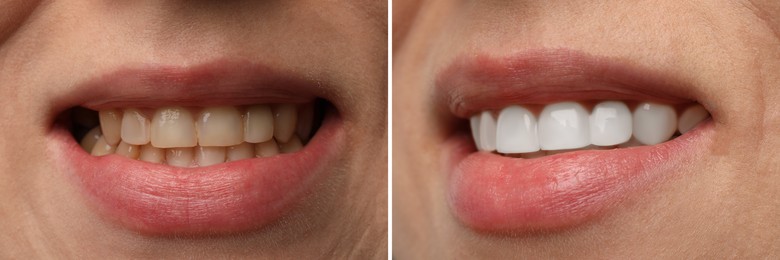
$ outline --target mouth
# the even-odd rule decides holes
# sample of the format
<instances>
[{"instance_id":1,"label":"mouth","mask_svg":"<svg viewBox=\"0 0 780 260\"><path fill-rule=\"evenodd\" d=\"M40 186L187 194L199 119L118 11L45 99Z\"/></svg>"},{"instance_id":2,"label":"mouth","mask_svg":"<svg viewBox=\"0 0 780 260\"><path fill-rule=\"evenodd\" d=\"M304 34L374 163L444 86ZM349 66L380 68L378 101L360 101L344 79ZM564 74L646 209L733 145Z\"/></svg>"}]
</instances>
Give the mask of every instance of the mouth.
<instances>
[{"instance_id":1,"label":"mouth","mask_svg":"<svg viewBox=\"0 0 780 260\"><path fill-rule=\"evenodd\" d=\"M616 60L592 56L572 50L536 50L502 58L478 55L458 60L439 74L436 84L437 101L444 123L450 126L449 136L445 143L445 168L448 172L448 197L451 211L463 225L479 232L508 233L564 229L594 220L628 198L674 176L679 169L705 152L715 130L717 113L709 113L707 100L699 100L697 90L667 75Z\"/></svg>"},{"instance_id":2,"label":"mouth","mask_svg":"<svg viewBox=\"0 0 780 260\"><path fill-rule=\"evenodd\" d=\"M281 218L303 199L315 185L325 178L343 143L341 117L338 100L327 90L326 83L279 71L251 62L218 61L189 67L144 65L119 69L79 85L69 95L56 100L52 131L49 135L50 151L63 172L70 173L100 214L126 228L148 235L219 234L257 230Z\"/></svg>"}]
</instances>

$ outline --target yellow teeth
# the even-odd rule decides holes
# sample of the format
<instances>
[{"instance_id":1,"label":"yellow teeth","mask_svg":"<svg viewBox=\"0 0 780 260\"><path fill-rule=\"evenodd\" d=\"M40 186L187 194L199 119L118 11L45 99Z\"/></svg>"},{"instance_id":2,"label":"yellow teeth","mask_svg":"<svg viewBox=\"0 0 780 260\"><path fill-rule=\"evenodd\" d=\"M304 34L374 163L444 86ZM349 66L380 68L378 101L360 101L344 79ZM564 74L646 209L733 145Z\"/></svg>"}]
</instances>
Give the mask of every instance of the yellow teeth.
<instances>
[{"instance_id":1,"label":"yellow teeth","mask_svg":"<svg viewBox=\"0 0 780 260\"><path fill-rule=\"evenodd\" d=\"M184 108L178 107L170 107L157 110L151 123L151 142L153 146L161 148L192 147L197 146L197 139L194 120L190 111Z\"/></svg>"}]
</instances>

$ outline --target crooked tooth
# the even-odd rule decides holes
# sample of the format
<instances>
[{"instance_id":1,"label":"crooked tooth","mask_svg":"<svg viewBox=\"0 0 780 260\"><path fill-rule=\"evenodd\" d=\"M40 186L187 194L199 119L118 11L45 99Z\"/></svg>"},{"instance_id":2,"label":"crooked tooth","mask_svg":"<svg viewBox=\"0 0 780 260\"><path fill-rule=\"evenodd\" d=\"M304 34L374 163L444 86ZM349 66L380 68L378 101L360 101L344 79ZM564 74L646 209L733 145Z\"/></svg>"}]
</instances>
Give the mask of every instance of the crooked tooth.
<instances>
[{"instance_id":1,"label":"crooked tooth","mask_svg":"<svg viewBox=\"0 0 780 260\"><path fill-rule=\"evenodd\" d=\"M176 148L166 149L165 155L166 155L165 159L168 165L179 167L188 167L192 166L193 161L194 149L189 147L187 148Z\"/></svg>"},{"instance_id":2,"label":"crooked tooth","mask_svg":"<svg viewBox=\"0 0 780 260\"><path fill-rule=\"evenodd\" d=\"M685 133L693 128L709 116L708 112L702 105L696 104L686 108L679 118L678 123L678 131L681 133Z\"/></svg>"},{"instance_id":3,"label":"crooked tooth","mask_svg":"<svg viewBox=\"0 0 780 260\"><path fill-rule=\"evenodd\" d=\"M276 155L280 153L279 146L275 141L276 140L272 139L270 140L265 142L259 143L255 145L255 153L256 157L270 157Z\"/></svg>"},{"instance_id":4,"label":"crooked tooth","mask_svg":"<svg viewBox=\"0 0 780 260\"><path fill-rule=\"evenodd\" d=\"M299 137L295 135L291 137L289 141L284 143L280 143L279 146L281 153L293 153L299 151L303 146L301 141Z\"/></svg>"},{"instance_id":5,"label":"crooked tooth","mask_svg":"<svg viewBox=\"0 0 780 260\"><path fill-rule=\"evenodd\" d=\"M99 118L102 132L106 142L112 145L117 145L120 140L120 132L121 128L122 116L120 112L116 110L110 109L112 110L103 110L99 111Z\"/></svg>"},{"instance_id":6,"label":"crooked tooth","mask_svg":"<svg viewBox=\"0 0 780 260\"><path fill-rule=\"evenodd\" d=\"M129 144L123 141L121 141L117 147L115 153L122 156L133 159L137 159L139 157L140 151L140 147L136 145Z\"/></svg>"},{"instance_id":7,"label":"crooked tooth","mask_svg":"<svg viewBox=\"0 0 780 260\"><path fill-rule=\"evenodd\" d=\"M482 116L478 114L473 116L470 119L470 124L472 136L473 139L477 150L482 150L482 148L480 142L481 136L479 130L481 125L480 118Z\"/></svg>"},{"instance_id":8,"label":"crooked tooth","mask_svg":"<svg viewBox=\"0 0 780 260\"><path fill-rule=\"evenodd\" d=\"M226 157L226 147L209 147L199 146L195 148L196 153L195 157L198 165L203 167L218 164L224 162Z\"/></svg>"},{"instance_id":9,"label":"crooked tooth","mask_svg":"<svg viewBox=\"0 0 780 260\"><path fill-rule=\"evenodd\" d=\"M254 105L256 106L251 106L246 109L244 129L244 141L251 143L261 143L272 139L274 135L274 117L270 107L266 105Z\"/></svg>"},{"instance_id":10,"label":"crooked tooth","mask_svg":"<svg viewBox=\"0 0 780 260\"><path fill-rule=\"evenodd\" d=\"M300 137L302 141L308 141L311 135L312 130L313 126L314 114L314 103L310 102L302 105L298 109L296 128L296 134Z\"/></svg>"},{"instance_id":11,"label":"crooked tooth","mask_svg":"<svg viewBox=\"0 0 780 260\"><path fill-rule=\"evenodd\" d=\"M150 121L140 110L134 109L126 109L122 117L121 132L121 140L129 144L138 145L143 145L150 142Z\"/></svg>"},{"instance_id":12,"label":"crooked tooth","mask_svg":"<svg viewBox=\"0 0 780 260\"><path fill-rule=\"evenodd\" d=\"M186 109L179 107L162 108L157 110L151 123L151 142L153 146L160 148L193 147L197 145L197 139L195 131L195 124L191 113Z\"/></svg>"},{"instance_id":13,"label":"crooked tooth","mask_svg":"<svg viewBox=\"0 0 780 260\"><path fill-rule=\"evenodd\" d=\"M539 142L542 150L555 150L574 149L584 147L590 145L589 122L589 117L587 111L579 104L575 102L563 102L549 105L544 108L540 115L538 127Z\"/></svg>"},{"instance_id":14,"label":"crooked tooth","mask_svg":"<svg viewBox=\"0 0 780 260\"><path fill-rule=\"evenodd\" d=\"M88 131L87 133L82 139L80 142L80 146L86 151L90 151L91 152L97 141L101 138L102 134L100 128L101 127L95 127Z\"/></svg>"},{"instance_id":15,"label":"crooked tooth","mask_svg":"<svg viewBox=\"0 0 780 260\"><path fill-rule=\"evenodd\" d=\"M647 145L654 145L668 140L675 132L677 128L677 119L675 110L671 106L646 102L639 104L633 115L633 136L641 143Z\"/></svg>"},{"instance_id":16,"label":"crooked tooth","mask_svg":"<svg viewBox=\"0 0 780 260\"><path fill-rule=\"evenodd\" d=\"M600 103L595 106L590 116L590 142L595 145L602 146L611 146L627 142L631 138L632 132L632 115L629 109L623 102L615 101L606 101Z\"/></svg>"},{"instance_id":17,"label":"crooked tooth","mask_svg":"<svg viewBox=\"0 0 780 260\"><path fill-rule=\"evenodd\" d=\"M97 141L91 151L91 155L96 156L101 156L111 154L115 152L116 148L116 146L111 145L107 143L104 136L101 136Z\"/></svg>"},{"instance_id":18,"label":"crooked tooth","mask_svg":"<svg viewBox=\"0 0 780 260\"><path fill-rule=\"evenodd\" d=\"M500 153L527 153L539 151L540 147L537 135L537 121L534 115L526 109L519 106L509 106L501 111L498 118L496 129L496 151Z\"/></svg>"},{"instance_id":19,"label":"crooked tooth","mask_svg":"<svg viewBox=\"0 0 780 260\"><path fill-rule=\"evenodd\" d=\"M273 107L274 119L274 136L277 141L282 142L287 142L293 135L295 131L295 126L297 119L297 114L295 105L289 104L280 104Z\"/></svg>"},{"instance_id":20,"label":"crooked tooth","mask_svg":"<svg viewBox=\"0 0 780 260\"><path fill-rule=\"evenodd\" d=\"M221 107L209 107L202 110L196 124L197 128L198 145L202 146L230 146L242 143L244 138L242 118L240 112L234 107L225 106Z\"/></svg>"},{"instance_id":21,"label":"crooked tooth","mask_svg":"<svg viewBox=\"0 0 780 260\"><path fill-rule=\"evenodd\" d=\"M480 116L480 125L479 129L480 141L480 150L490 152L494 151L496 147L496 122L494 118L491 113L487 111L483 111Z\"/></svg>"},{"instance_id":22,"label":"crooked tooth","mask_svg":"<svg viewBox=\"0 0 780 260\"><path fill-rule=\"evenodd\" d=\"M252 144L245 142L235 146L231 146L227 148L226 161L234 161L251 158L254 158L255 156L254 148Z\"/></svg>"},{"instance_id":23,"label":"crooked tooth","mask_svg":"<svg viewBox=\"0 0 780 260\"><path fill-rule=\"evenodd\" d=\"M155 147L149 144L145 145L143 145L140 150L139 160L154 163L161 163L164 161L165 157L165 153L163 149Z\"/></svg>"}]
</instances>

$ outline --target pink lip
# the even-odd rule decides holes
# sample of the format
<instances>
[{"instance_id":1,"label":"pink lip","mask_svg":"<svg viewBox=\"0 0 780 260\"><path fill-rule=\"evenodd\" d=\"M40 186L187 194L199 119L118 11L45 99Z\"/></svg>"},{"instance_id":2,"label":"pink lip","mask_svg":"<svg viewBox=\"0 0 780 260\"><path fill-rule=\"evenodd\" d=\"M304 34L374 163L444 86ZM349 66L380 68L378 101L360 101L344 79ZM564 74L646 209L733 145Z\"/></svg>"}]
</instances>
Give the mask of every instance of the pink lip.
<instances>
[{"instance_id":1,"label":"pink lip","mask_svg":"<svg viewBox=\"0 0 780 260\"><path fill-rule=\"evenodd\" d=\"M250 159L199 168L180 168L127 159L116 155L94 157L85 152L63 126L54 127L50 135L51 149L63 172L71 173L101 214L125 227L146 234L158 235L179 234L206 234L239 232L261 228L282 216L301 200L316 183L326 177L343 143L342 123L338 116L329 114L311 141L301 151L267 158ZM185 104L239 102L292 102L310 100L316 93L301 81L297 81L271 73L261 65L246 71L246 64L218 62L187 69L153 68L123 70L77 88L74 95L61 100L59 106L68 107L79 104L95 108L126 105ZM143 96L155 98L144 100Z\"/></svg>"},{"instance_id":2,"label":"pink lip","mask_svg":"<svg viewBox=\"0 0 780 260\"><path fill-rule=\"evenodd\" d=\"M512 158L484 152L476 152L470 136L458 132L446 141L446 168L449 173L448 196L452 212L464 225L480 232L521 232L565 228L586 222L602 215L609 208L634 193L647 188L673 175L677 168L705 151L714 130L713 121L706 121L693 130L675 139L658 145L608 150L585 150L531 159ZM481 110L496 109L512 104L547 103L566 100L615 99L652 100L670 102L690 101L689 92L662 75L632 67L604 58L593 57L571 50L543 50L529 52L508 58L492 58L485 56L457 62L442 74L437 83L440 105L459 117L466 117Z\"/></svg>"}]
</instances>

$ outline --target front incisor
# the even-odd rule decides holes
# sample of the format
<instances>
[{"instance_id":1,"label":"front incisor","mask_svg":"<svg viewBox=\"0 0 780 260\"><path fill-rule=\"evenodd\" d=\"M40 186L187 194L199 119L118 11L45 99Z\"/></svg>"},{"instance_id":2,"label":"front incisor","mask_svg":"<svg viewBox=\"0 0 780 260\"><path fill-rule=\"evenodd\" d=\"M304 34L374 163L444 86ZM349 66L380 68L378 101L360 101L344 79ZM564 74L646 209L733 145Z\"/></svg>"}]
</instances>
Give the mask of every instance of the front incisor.
<instances>
[{"instance_id":1,"label":"front incisor","mask_svg":"<svg viewBox=\"0 0 780 260\"><path fill-rule=\"evenodd\" d=\"M194 120L190 111L184 108L178 107L160 108L156 111L151 124L151 144L156 147L161 148L193 147L197 145L197 139Z\"/></svg>"},{"instance_id":2,"label":"front incisor","mask_svg":"<svg viewBox=\"0 0 780 260\"><path fill-rule=\"evenodd\" d=\"M240 112L234 107L223 106L225 107L209 107L202 110L196 124L197 128L198 144L202 146L230 146L239 144L244 141L244 128Z\"/></svg>"}]
</instances>

